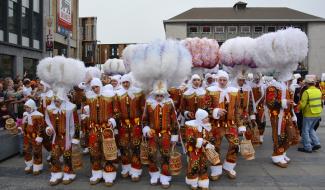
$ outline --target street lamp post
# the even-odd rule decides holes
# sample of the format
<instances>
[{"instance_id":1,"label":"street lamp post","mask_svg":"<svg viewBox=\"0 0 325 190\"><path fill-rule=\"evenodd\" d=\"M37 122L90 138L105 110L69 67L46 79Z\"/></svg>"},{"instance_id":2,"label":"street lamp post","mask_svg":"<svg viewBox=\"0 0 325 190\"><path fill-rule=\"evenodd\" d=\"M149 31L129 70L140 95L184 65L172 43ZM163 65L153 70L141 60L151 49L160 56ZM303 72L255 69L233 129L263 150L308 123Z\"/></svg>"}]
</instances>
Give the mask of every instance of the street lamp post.
<instances>
[{"instance_id":1,"label":"street lamp post","mask_svg":"<svg viewBox=\"0 0 325 190\"><path fill-rule=\"evenodd\" d=\"M101 41L99 40L94 41L96 42L96 47L97 57L97 65L98 63L101 71L101 53L100 49L101 51L101 46L100 45ZM99 48L97 48L98 44L99 46Z\"/></svg>"}]
</instances>

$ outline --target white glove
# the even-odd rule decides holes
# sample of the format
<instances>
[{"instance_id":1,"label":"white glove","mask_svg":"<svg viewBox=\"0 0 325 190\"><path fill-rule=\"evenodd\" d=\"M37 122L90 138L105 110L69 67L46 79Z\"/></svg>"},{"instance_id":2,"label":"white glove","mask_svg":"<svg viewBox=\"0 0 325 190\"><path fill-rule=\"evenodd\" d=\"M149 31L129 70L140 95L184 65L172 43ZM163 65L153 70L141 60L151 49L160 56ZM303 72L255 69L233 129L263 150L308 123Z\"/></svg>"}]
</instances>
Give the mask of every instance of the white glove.
<instances>
[{"instance_id":1,"label":"white glove","mask_svg":"<svg viewBox=\"0 0 325 190\"><path fill-rule=\"evenodd\" d=\"M171 135L171 142L178 142L178 135Z\"/></svg>"},{"instance_id":2,"label":"white glove","mask_svg":"<svg viewBox=\"0 0 325 190\"><path fill-rule=\"evenodd\" d=\"M88 116L89 115L83 114L80 115L81 120L85 120Z\"/></svg>"},{"instance_id":3,"label":"white glove","mask_svg":"<svg viewBox=\"0 0 325 190\"><path fill-rule=\"evenodd\" d=\"M39 137L36 137L35 141L39 143L42 143L43 139L44 138L37 136Z\"/></svg>"},{"instance_id":4,"label":"white glove","mask_svg":"<svg viewBox=\"0 0 325 190\"><path fill-rule=\"evenodd\" d=\"M52 128L49 126L47 127L46 128L46 133L48 136L52 136L54 132Z\"/></svg>"},{"instance_id":5,"label":"white glove","mask_svg":"<svg viewBox=\"0 0 325 190\"><path fill-rule=\"evenodd\" d=\"M20 127L18 127L18 130L20 134L23 134L24 133L22 128Z\"/></svg>"},{"instance_id":6,"label":"white glove","mask_svg":"<svg viewBox=\"0 0 325 190\"><path fill-rule=\"evenodd\" d=\"M196 148L201 148L203 144L203 138L197 138L196 143Z\"/></svg>"},{"instance_id":7,"label":"white glove","mask_svg":"<svg viewBox=\"0 0 325 190\"><path fill-rule=\"evenodd\" d=\"M116 126L116 122L114 118L110 118L109 120L108 118L108 124L112 124L112 128L115 128Z\"/></svg>"},{"instance_id":8,"label":"white glove","mask_svg":"<svg viewBox=\"0 0 325 190\"><path fill-rule=\"evenodd\" d=\"M149 136L150 128L149 126L145 126L142 130L142 132L144 137Z\"/></svg>"},{"instance_id":9,"label":"white glove","mask_svg":"<svg viewBox=\"0 0 325 190\"><path fill-rule=\"evenodd\" d=\"M189 111L185 111L184 113L184 117L187 119L190 119L188 115L190 112Z\"/></svg>"},{"instance_id":10,"label":"white glove","mask_svg":"<svg viewBox=\"0 0 325 190\"><path fill-rule=\"evenodd\" d=\"M207 149L215 149L215 146L210 143L209 143L204 147Z\"/></svg>"},{"instance_id":11,"label":"white glove","mask_svg":"<svg viewBox=\"0 0 325 190\"><path fill-rule=\"evenodd\" d=\"M238 128L238 132L241 133L246 132L246 127L245 126L241 126Z\"/></svg>"},{"instance_id":12,"label":"white glove","mask_svg":"<svg viewBox=\"0 0 325 190\"><path fill-rule=\"evenodd\" d=\"M72 144L78 145L80 142L80 140L73 138L72 140Z\"/></svg>"},{"instance_id":13,"label":"white glove","mask_svg":"<svg viewBox=\"0 0 325 190\"><path fill-rule=\"evenodd\" d=\"M214 119L219 119L220 118L219 111L220 109L218 108L214 108L213 110L213 114L212 115Z\"/></svg>"},{"instance_id":14,"label":"white glove","mask_svg":"<svg viewBox=\"0 0 325 190\"><path fill-rule=\"evenodd\" d=\"M288 105L287 107L287 99L281 99L281 105L283 109L287 109Z\"/></svg>"}]
</instances>

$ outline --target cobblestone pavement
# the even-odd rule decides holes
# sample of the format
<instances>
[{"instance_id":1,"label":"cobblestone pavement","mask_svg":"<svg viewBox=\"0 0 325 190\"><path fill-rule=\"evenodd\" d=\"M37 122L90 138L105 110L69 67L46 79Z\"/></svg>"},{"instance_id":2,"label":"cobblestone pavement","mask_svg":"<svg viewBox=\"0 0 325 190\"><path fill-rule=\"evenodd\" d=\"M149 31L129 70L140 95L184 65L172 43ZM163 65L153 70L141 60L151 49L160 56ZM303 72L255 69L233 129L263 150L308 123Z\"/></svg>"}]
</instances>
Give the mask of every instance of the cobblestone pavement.
<instances>
[{"instance_id":1,"label":"cobblestone pavement","mask_svg":"<svg viewBox=\"0 0 325 190\"><path fill-rule=\"evenodd\" d=\"M218 181L210 183L210 189L221 190L282 190L300 190L304 189L325 190L325 149L309 154L298 152L296 147L291 147L287 154L292 160L288 169L282 169L275 166L271 163L270 156L272 149L272 143L270 135L271 131L268 127L266 133L266 138L264 144L256 149L256 159L252 161L246 161L240 157L236 168L237 176L237 180L231 180L224 176ZM41 175L36 177L24 174L24 163L22 157L16 156L0 163L0 190L28 190L63 189L70 190L109 189L103 183L91 187L88 182L90 175L89 157L85 155L84 160L85 166L81 171L77 171L77 179L72 184L65 186L61 184L52 188L48 184L50 174L48 170L48 164L45 164L45 170ZM113 190L118 189L124 189L132 188L145 190L156 189L160 189L160 186L151 186L149 183L149 177L146 167L140 182L134 183L127 179L122 179L119 175L114 186L109 188ZM184 170L180 176L173 177L171 189L189 189L185 184L184 176L185 172ZM325 128L321 126L318 132L322 142L324 146L325 138ZM224 145L222 154L227 150Z\"/></svg>"}]
</instances>

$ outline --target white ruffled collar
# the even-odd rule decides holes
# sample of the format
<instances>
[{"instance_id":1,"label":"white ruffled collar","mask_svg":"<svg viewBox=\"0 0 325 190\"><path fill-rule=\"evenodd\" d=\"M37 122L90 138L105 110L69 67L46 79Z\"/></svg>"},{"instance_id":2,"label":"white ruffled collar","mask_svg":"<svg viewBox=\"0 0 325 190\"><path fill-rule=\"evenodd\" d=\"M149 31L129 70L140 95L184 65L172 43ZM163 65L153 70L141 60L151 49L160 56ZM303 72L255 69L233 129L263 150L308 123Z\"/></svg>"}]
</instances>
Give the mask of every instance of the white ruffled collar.
<instances>
[{"instance_id":1,"label":"white ruffled collar","mask_svg":"<svg viewBox=\"0 0 325 190\"><path fill-rule=\"evenodd\" d=\"M238 84L237 84L233 86L239 90L242 89L244 91L251 91L251 87L249 85L245 84L243 86L239 86Z\"/></svg>"},{"instance_id":2,"label":"white ruffled collar","mask_svg":"<svg viewBox=\"0 0 325 190\"><path fill-rule=\"evenodd\" d=\"M92 90L86 92L86 97L89 98L96 98L100 96L109 97L114 97L116 94L113 89L111 89L103 87L101 93L99 94L97 94Z\"/></svg>"},{"instance_id":3,"label":"white ruffled collar","mask_svg":"<svg viewBox=\"0 0 325 190\"><path fill-rule=\"evenodd\" d=\"M193 85L189 86L188 88L184 93L184 95L191 95L195 93L196 95L200 96L206 94L206 90L202 87L194 88Z\"/></svg>"},{"instance_id":4,"label":"white ruffled collar","mask_svg":"<svg viewBox=\"0 0 325 190\"><path fill-rule=\"evenodd\" d=\"M151 97L147 99L147 103L149 103L153 110L154 109L159 105L162 107L164 106L164 104L171 102L172 102L172 99L168 98L164 98L161 102L156 101L154 98Z\"/></svg>"},{"instance_id":5,"label":"white ruffled collar","mask_svg":"<svg viewBox=\"0 0 325 190\"><path fill-rule=\"evenodd\" d=\"M30 112L24 112L23 115L23 123L27 123L29 125L33 125L32 118L32 116L43 116L43 114L35 110L36 111Z\"/></svg>"},{"instance_id":6,"label":"white ruffled collar","mask_svg":"<svg viewBox=\"0 0 325 190\"><path fill-rule=\"evenodd\" d=\"M127 95L132 99L136 98L135 97L135 94L140 93L142 90L139 88L132 86L130 88L126 90L126 89L122 87L116 92L118 96L121 96L125 94L129 94Z\"/></svg>"}]
</instances>

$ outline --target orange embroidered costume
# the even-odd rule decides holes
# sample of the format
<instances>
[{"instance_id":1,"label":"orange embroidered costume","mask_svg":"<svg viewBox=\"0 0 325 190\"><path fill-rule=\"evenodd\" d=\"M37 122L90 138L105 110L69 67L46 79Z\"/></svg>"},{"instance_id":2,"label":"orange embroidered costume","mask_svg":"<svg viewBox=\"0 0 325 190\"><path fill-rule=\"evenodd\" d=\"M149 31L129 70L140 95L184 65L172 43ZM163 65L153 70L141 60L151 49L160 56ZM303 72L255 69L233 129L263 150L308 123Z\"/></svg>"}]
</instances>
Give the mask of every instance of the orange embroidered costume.
<instances>
[{"instance_id":1,"label":"orange embroidered costume","mask_svg":"<svg viewBox=\"0 0 325 190\"><path fill-rule=\"evenodd\" d=\"M66 95L62 94L60 95L55 95L54 99L50 105L47 108L45 119L47 125L46 132L48 135L53 137L52 143L51 162L51 174L50 185L56 185L63 180L63 184L68 184L72 182L76 178L76 174L73 172L72 165L71 155L72 151L72 143L74 143L73 138L75 134L75 122L77 121L76 114L76 106L67 100ZM64 163L63 170L61 165L60 158L62 155L63 157Z\"/></svg>"},{"instance_id":2,"label":"orange embroidered costume","mask_svg":"<svg viewBox=\"0 0 325 190\"><path fill-rule=\"evenodd\" d=\"M90 157L92 168L92 176L90 179L90 184L97 184L103 177L107 186L112 185L116 177L116 169L111 160L106 160L103 155L102 135L104 134L104 129L112 129L116 127L116 123L115 119L117 116L118 109L117 108L117 103L115 93L111 90L103 90L102 83L99 78L93 78L90 84L91 88L98 87L97 93L93 90L86 92L86 104L89 108L89 128L88 126L89 134L89 139ZM106 135L113 137L113 132ZM104 165L101 164L104 160Z\"/></svg>"},{"instance_id":3,"label":"orange embroidered costume","mask_svg":"<svg viewBox=\"0 0 325 190\"><path fill-rule=\"evenodd\" d=\"M24 142L23 147L24 153L24 157L26 165L25 172L28 173L33 172L35 176L36 175L37 175L41 172L43 168L42 159L42 140L43 142L42 133L45 127L44 124L44 118L43 114L35 110L37 109L35 102L31 99L30 99L25 103L25 107L27 107L31 110L28 112L24 112L23 117L23 123L21 130L23 131L24 137Z\"/></svg>"},{"instance_id":4,"label":"orange embroidered costume","mask_svg":"<svg viewBox=\"0 0 325 190\"><path fill-rule=\"evenodd\" d=\"M251 83L251 86L254 99L255 103L255 110L256 118L256 122L258 126L260 134L260 142L263 143L264 138L263 134L264 134L266 124L265 115L265 108L264 110L265 102L265 86L261 81L260 83L260 78L255 78L253 83Z\"/></svg>"},{"instance_id":5,"label":"orange embroidered costume","mask_svg":"<svg viewBox=\"0 0 325 190\"><path fill-rule=\"evenodd\" d=\"M140 160L140 146L142 135L141 119L144 107L145 102L145 98L142 90L136 87L132 86L131 76L127 75L123 75L121 79L121 83L125 82L129 82L131 84L127 90L122 86L117 92L118 103L119 117L120 126L118 126L118 142L121 154L122 168L121 174L124 178L130 175L133 181L138 181L140 177L142 172L142 168Z\"/></svg>"},{"instance_id":6,"label":"orange embroidered costume","mask_svg":"<svg viewBox=\"0 0 325 190\"><path fill-rule=\"evenodd\" d=\"M202 87L196 87L192 84L190 84L191 86L187 88L187 89L183 94L181 99L180 108L181 113L182 113L186 120L190 120L194 119L194 117L196 110L200 108L202 109L206 109L207 107L206 90ZM196 74L194 74L191 79L191 81L196 80L201 80L200 76Z\"/></svg>"},{"instance_id":7,"label":"orange embroidered costume","mask_svg":"<svg viewBox=\"0 0 325 190\"><path fill-rule=\"evenodd\" d=\"M287 167L290 160L287 156L286 153L290 145L287 132L289 127L296 127L295 120L296 122L296 117L293 111L293 104L288 103L293 100L292 94L290 92L285 83L278 82L273 79L266 89L266 104L269 110L270 119L272 128L273 148L272 160L274 164L280 167Z\"/></svg>"},{"instance_id":8,"label":"orange embroidered costume","mask_svg":"<svg viewBox=\"0 0 325 190\"><path fill-rule=\"evenodd\" d=\"M185 122L186 132L185 131L186 137L187 162L188 161L186 176L186 182L192 189L196 189L198 187L202 189L208 189L209 187L208 162L207 158L204 152L204 149L209 148L216 148L209 142L215 140L212 133L212 129L210 124L202 121L209 117L208 112L199 108L195 115L195 120L192 120Z\"/></svg>"},{"instance_id":9,"label":"orange embroidered costume","mask_svg":"<svg viewBox=\"0 0 325 190\"><path fill-rule=\"evenodd\" d=\"M238 110L238 89L236 88L227 86L223 88L217 86L213 86L206 89L209 96L209 110L211 119L212 128L212 132L215 140L214 144L216 148L216 151L220 154L222 138L225 137L228 142L228 151L223 165L220 163L215 166L211 166L211 180L218 180L222 173L223 168L231 179L236 177L236 173L234 169L236 165L239 141L238 135L238 131L242 132L246 130L244 126L239 126L240 122L239 121L240 116ZM220 70L217 77L225 79L228 83L229 78L228 74L224 71ZM221 110L225 110L224 115L221 115Z\"/></svg>"},{"instance_id":10,"label":"orange embroidered costume","mask_svg":"<svg viewBox=\"0 0 325 190\"><path fill-rule=\"evenodd\" d=\"M163 81L159 81L154 85L154 89L150 95L147 100L142 120L144 127L142 131L145 138L148 138L149 150L149 173L151 177L151 184L157 184L159 179L162 184L165 188L169 187L171 178L169 170L169 160L172 147L178 140L178 128L176 112L172 99L168 98L168 94L166 85ZM158 163L158 150L160 153L160 162L161 166L159 170ZM163 96L158 102L156 96Z\"/></svg>"}]
</instances>

